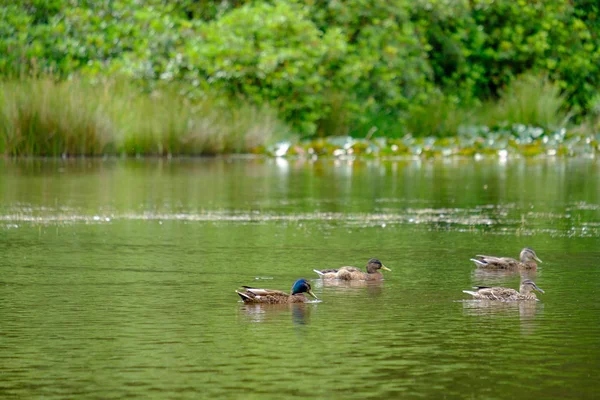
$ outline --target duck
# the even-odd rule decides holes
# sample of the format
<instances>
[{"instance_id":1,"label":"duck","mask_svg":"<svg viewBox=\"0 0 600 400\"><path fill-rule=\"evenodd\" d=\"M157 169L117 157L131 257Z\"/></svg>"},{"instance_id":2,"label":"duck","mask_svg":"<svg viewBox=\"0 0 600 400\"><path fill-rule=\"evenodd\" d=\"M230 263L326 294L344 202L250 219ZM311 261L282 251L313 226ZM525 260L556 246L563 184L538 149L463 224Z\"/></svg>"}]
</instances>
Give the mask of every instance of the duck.
<instances>
[{"instance_id":1,"label":"duck","mask_svg":"<svg viewBox=\"0 0 600 400\"><path fill-rule=\"evenodd\" d=\"M278 304L291 303L304 303L308 301L308 298L303 294L307 293L318 300L317 296L312 291L310 283L305 279L299 279L293 284L290 295L282 291L270 289L253 288L248 286L241 286L245 289L241 291L236 290L236 292L241 298L244 303Z\"/></svg>"},{"instance_id":2,"label":"duck","mask_svg":"<svg viewBox=\"0 0 600 400\"><path fill-rule=\"evenodd\" d=\"M378 270L392 271L382 264L380 260L373 258L368 261L366 268L366 273L357 267L347 266L341 267L337 269L313 270L315 272L323 279L328 280L332 279L349 280L379 280L383 279L383 274Z\"/></svg>"},{"instance_id":3,"label":"duck","mask_svg":"<svg viewBox=\"0 0 600 400\"><path fill-rule=\"evenodd\" d=\"M534 270L538 267L536 262L542 263L542 260L538 258L534 250L530 248L524 248L521 252L519 261L512 258L504 257L496 257L492 256L478 255L474 258L471 259L478 267L494 269L527 269Z\"/></svg>"},{"instance_id":4,"label":"duck","mask_svg":"<svg viewBox=\"0 0 600 400\"><path fill-rule=\"evenodd\" d=\"M473 288L477 291L464 290L463 292L472 295L474 299L483 300L501 301L505 302L510 301L537 300L536 294L532 291L546 292L540 288L531 280L528 279L521 282L520 288L519 292L511 288L477 286Z\"/></svg>"}]
</instances>

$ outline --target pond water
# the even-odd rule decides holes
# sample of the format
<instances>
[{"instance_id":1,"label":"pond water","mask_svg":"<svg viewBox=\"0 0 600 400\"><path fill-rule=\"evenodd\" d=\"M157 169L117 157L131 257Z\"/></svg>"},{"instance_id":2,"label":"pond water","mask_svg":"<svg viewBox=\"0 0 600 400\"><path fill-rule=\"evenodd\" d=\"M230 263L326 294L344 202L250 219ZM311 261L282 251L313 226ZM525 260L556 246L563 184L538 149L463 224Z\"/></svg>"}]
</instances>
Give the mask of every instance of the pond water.
<instances>
[{"instance_id":1,"label":"pond water","mask_svg":"<svg viewBox=\"0 0 600 400\"><path fill-rule=\"evenodd\" d=\"M183 398L442 398L510 399L515 398L599 398L600 386L600 163L594 159L345 161L222 158L169 160L0 160L0 398L103 399L131 397L165 399ZM543 261L533 279L545 292L537 303L487 305L472 301L462 291L476 284L495 284L518 288L520 275L484 274L468 260L479 253L515 257L526 246L534 248ZM235 291L241 284L289 291L294 279L308 277L320 302L282 306L250 306L240 303ZM362 285L322 285L312 269L364 264L375 256L392 269L381 283Z\"/></svg>"}]
</instances>

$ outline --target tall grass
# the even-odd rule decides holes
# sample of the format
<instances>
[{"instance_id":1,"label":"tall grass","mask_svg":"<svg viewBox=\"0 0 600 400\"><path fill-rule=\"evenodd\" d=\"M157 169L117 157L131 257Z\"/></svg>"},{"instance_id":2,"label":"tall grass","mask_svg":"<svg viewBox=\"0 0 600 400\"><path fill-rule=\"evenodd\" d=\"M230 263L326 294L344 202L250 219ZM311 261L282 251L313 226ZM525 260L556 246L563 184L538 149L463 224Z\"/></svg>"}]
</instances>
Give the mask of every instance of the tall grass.
<instances>
[{"instance_id":1,"label":"tall grass","mask_svg":"<svg viewBox=\"0 0 600 400\"><path fill-rule=\"evenodd\" d=\"M569 122L570 114L566 107L567 103L567 96L557 84L542 76L526 74L518 78L501 93L499 98L486 101L482 103L475 101L463 103L441 93L429 97L429 101L423 104L411 104L409 109L401 119L383 114L371 115L367 113L363 114L364 123L358 124L352 132L353 136L364 136L371 127L377 127L378 134L390 137L400 136L409 133L416 137L438 137L457 136L460 127L478 125L494 129L500 127L510 127L516 124L528 125L553 130L563 127ZM328 125L337 126L345 126L341 118L332 118Z\"/></svg>"},{"instance_id":2,"label":"tall grass","mask_svg":"<svg viewBox=\"0 0 600 400\"><path fill-rule=\"evenodd\" d=\"M138 155L194 155L248 152L290 135L287 125L278 120L275 110L211 98L195 101L179 94L176 87L163 88L150 94L144 93L128 81L113 80L97 84L78 79L58 81L49 76L0 79L0 154L48 156L117 154ZM565 110L566 98L557 85L543 77L525 75L513 82L497 99L472 108L439 94L426 104L414 104L403 119L385 113L375 114L364 113L353 123L354 116L345 107L347 94L331 93L327 96L328 117L320 122L320 134L324 136L339 135L400 137L407 133L417 136L443 137L457 135L460 126L484 125L490 128L520 124L552 129L562 127L569 121L569 113ZM589 126L598 129L599 112L589 120Z\"/></svg>"},{"instance_id":3,"label":"tall grass","mask_svg":"<svg viewBox=\"0 0 600 400\"><path fill-rule=\"evenodd\" d=\"M94 155L103 153L114 135L115 129L108 117L105 106L97 95L95 89L87 85L79 83L57 83L50 78L38 79L15 80L0 82L0 130L1 134L0 149L2 153L14 155L52 155L71 154ZM74 85L77 85L77 90L72 90Z\"/></svg>"},{"instance_id":4,"label":"tall grass","mask_svg":"<svg viewBox=\"0 0 600 400\"><path fill-rule=\"evenodd\" d=\"M9 155L25 155L48 156L117 154L138 155L194 155L248 152L259 146L265 146L271 142L288 134L287 127L277 119L276 113L266 108L258 108L243 104L233 104L213 99L191 102L173 90L165 90L151 94L143 94L133 85L120 81L114 81L96 85L77 79L66 81L56 81L50 77L0 81L0 152Z\"/></svg>"},{"instance_id":5,"label":"tall grass","mask_svg":"<svg viewBox=\"0 0 600 400\"><path fill-rule=\"evenodd\" d=\"M528 125L551 130L565 126L569 120L570 115L566 108L566 94L562 93L558 85L543 77L527 74L518 78L501 93L498 99L490 100L478 105L471 106L459 103L441 94L426 104L418 106L413 106L404 123L406 130L414 136L429 136L440 137L457 135L460 126L479 125L486 126L492 129L517 124Z\"/></svg>"},{"instance_id":6,"label":"tall grass","mask_svg":"<svg viewBox=\"0 0 600 400\"><path fill-rule=\"evenodd\" d=\"M444 96L441 94L422 106L414 106L406 119L405 123L406 131L416 137L424 137L431 136L438 137L455 136L461 125L467 125L472 123L473 115L473 111L467 108L453 99Z\"/></svg>"},{"instance_id":7,"label":"tall grass","mask_svg":"<svg viewBox=\"0 0 600 400\"><path fill-rule=\"evenodd\" d=\"M526 74L513 81L501 94L498 100L485 102L476 112L476 123L493 127L507 125L520 124L541 127L547 129L555 129L565 126L571 117L566 108L567 97L557 84L542 76Z\"/></svg>"}]
</instances>

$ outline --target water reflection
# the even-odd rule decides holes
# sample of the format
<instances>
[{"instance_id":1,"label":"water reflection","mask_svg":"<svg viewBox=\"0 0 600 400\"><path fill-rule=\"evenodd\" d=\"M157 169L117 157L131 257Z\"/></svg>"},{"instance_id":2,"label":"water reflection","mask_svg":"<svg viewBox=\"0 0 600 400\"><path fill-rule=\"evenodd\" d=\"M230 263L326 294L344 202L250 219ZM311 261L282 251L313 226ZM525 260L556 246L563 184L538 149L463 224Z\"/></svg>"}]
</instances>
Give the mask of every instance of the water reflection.
<instances>
[{"instance_id":1,"label":"water reflection","mask_svg":"<svg viewBox=\"0 0 600 400\"><path fill-rule=\"evenodd\" d=\"M521 331L522 334L526 335L533 334L536 326L533 322L537 315L542 314L544 306L540 301L521 301L507 302L478 300L466 300L462 302L463 306L463 311L465 315L482 317L503 318L512 315L519 315Z\"/></svg>"},{"instance_id":2,"label":"water reflection","mask_svg":"<svg viewBox=\"0 0 600 400\"><path fill-rule=\"evenodd\" d=\"M538 275L538 272L533 270L523 271L516 269L511 270L507 269L489 270L477 268L472 271L473 282L479 284L485 285L504 284L508 278L520 276L522 280L530 279L535 281Z\"/></svg>"},{"instance_id":3,"label":"water reflection","mask_svg":"<svg viewBox=\"0 0 600 400\"><path fill-rule=\"evenodd\" d=\"M342 292L346 292L350 295L357 295L362 296L365 292L370 297L377 297L381 295L383 291L384 284L383 280L374 281L356 280L348 280L350 281L335 279L328 280L318 279L313 282L313 287L324 287L335 288ZM365 289L360 291L355 289Z\"/></svg>"},{"instance_id":4,"label":"water reflection","mask_svg":"<svg viewBox=\"0 0 600 400\"><path fill-rule=\"evenodd\" d=\"M0 160L0 249L4 268L0 268L2 312L2 392L25 398L124 398L234 398L253 392L266 399L286 393L298 397L328 398L471 397L523 397L523 387L535 398L596 398L598 386L590 377L599 375L599 305L593 295L599 288L600 199L598 162L510 160L499 168L497 162L464 160L338 163L330 161L220 160L108 160L26 161ZM541 286L550 292L537 302L453 304L470 283L517 288L521 275L517 272L475 270L469 260L477 249L492 249L499 254L510 254L526 242L544 254ZM256 286L288 288L292 280L307 275L324 304L250 305L239 303L231 288L252 278ZM394 268L384 282L322 282L309 270L346 259L359 260L376 249ZM487 356L484 363L474 363L472 348Z\"/></svg>"},{"instance_id":5,"label":"water reflection","mask_svg":"<svg viewBox=\"0 0 600 400\"><path fill-rule=\"evenodd\" d=\"M297 325L307 325L310 320L310 315L316 302L311 302L307 303L275 304L244 304L241 308L250 322L257 323L263 323L276 320L281 319L284 314L289 312L291 315L292 322Z\"/></svg>"}]
</instances>

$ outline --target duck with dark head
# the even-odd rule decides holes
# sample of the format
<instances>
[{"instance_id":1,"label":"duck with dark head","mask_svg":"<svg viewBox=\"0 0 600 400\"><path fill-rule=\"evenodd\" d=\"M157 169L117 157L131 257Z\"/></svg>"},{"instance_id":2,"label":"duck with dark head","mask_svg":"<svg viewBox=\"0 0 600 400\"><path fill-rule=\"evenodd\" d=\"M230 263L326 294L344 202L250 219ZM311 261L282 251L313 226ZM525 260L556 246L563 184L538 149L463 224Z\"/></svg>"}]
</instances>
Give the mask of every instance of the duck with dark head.
<instances>
[{"instance_id":1,"label":"duck with dark head","mask_svg":"<svg viewBox=\"0 0 600 400\"><path fill-rule=\"evenodd\" d=\"M303 303L309 301L303 293L307 293L318 300L317 296L312 291L310 283L304 279L299 279L293 284L290 295L280 290L253 288L248 286L241 286L245 289L241 291L236 290L236 292L241 298L244 303L282 304L285 303Z\"/></svg>"},{"instance_id":2,"label":"duck with dark head","mask_svg":"<svg viewBox=\"0 0 600 400\"><path fill-rule=\"evenodd\" d=\"M474 258L471 259L478 267L492 269L521 269L534 270L538 267L536 262L543 263L537 256L534 250L530 248L524 248L520 254L520 260L516 260L512 258L504 257L498 257L482 255L478 255Z\"/></svg>"},{"instance_id":3,"label":"duck with dark head","mask_svg":"<svg viewBox=\"0 0 600 400\"><path fill-rule=\"evenodd\" d=\"M348 266L341 267L337 269L313 270L315 272L324 280L336 279L343 280L379 280L383 279L383 275L379 270L392 271L382 264L380 260L373 258L368 261L366 268L366 272L364 272L360 269L356 267Z\"/></svg>"}]
</instances>

